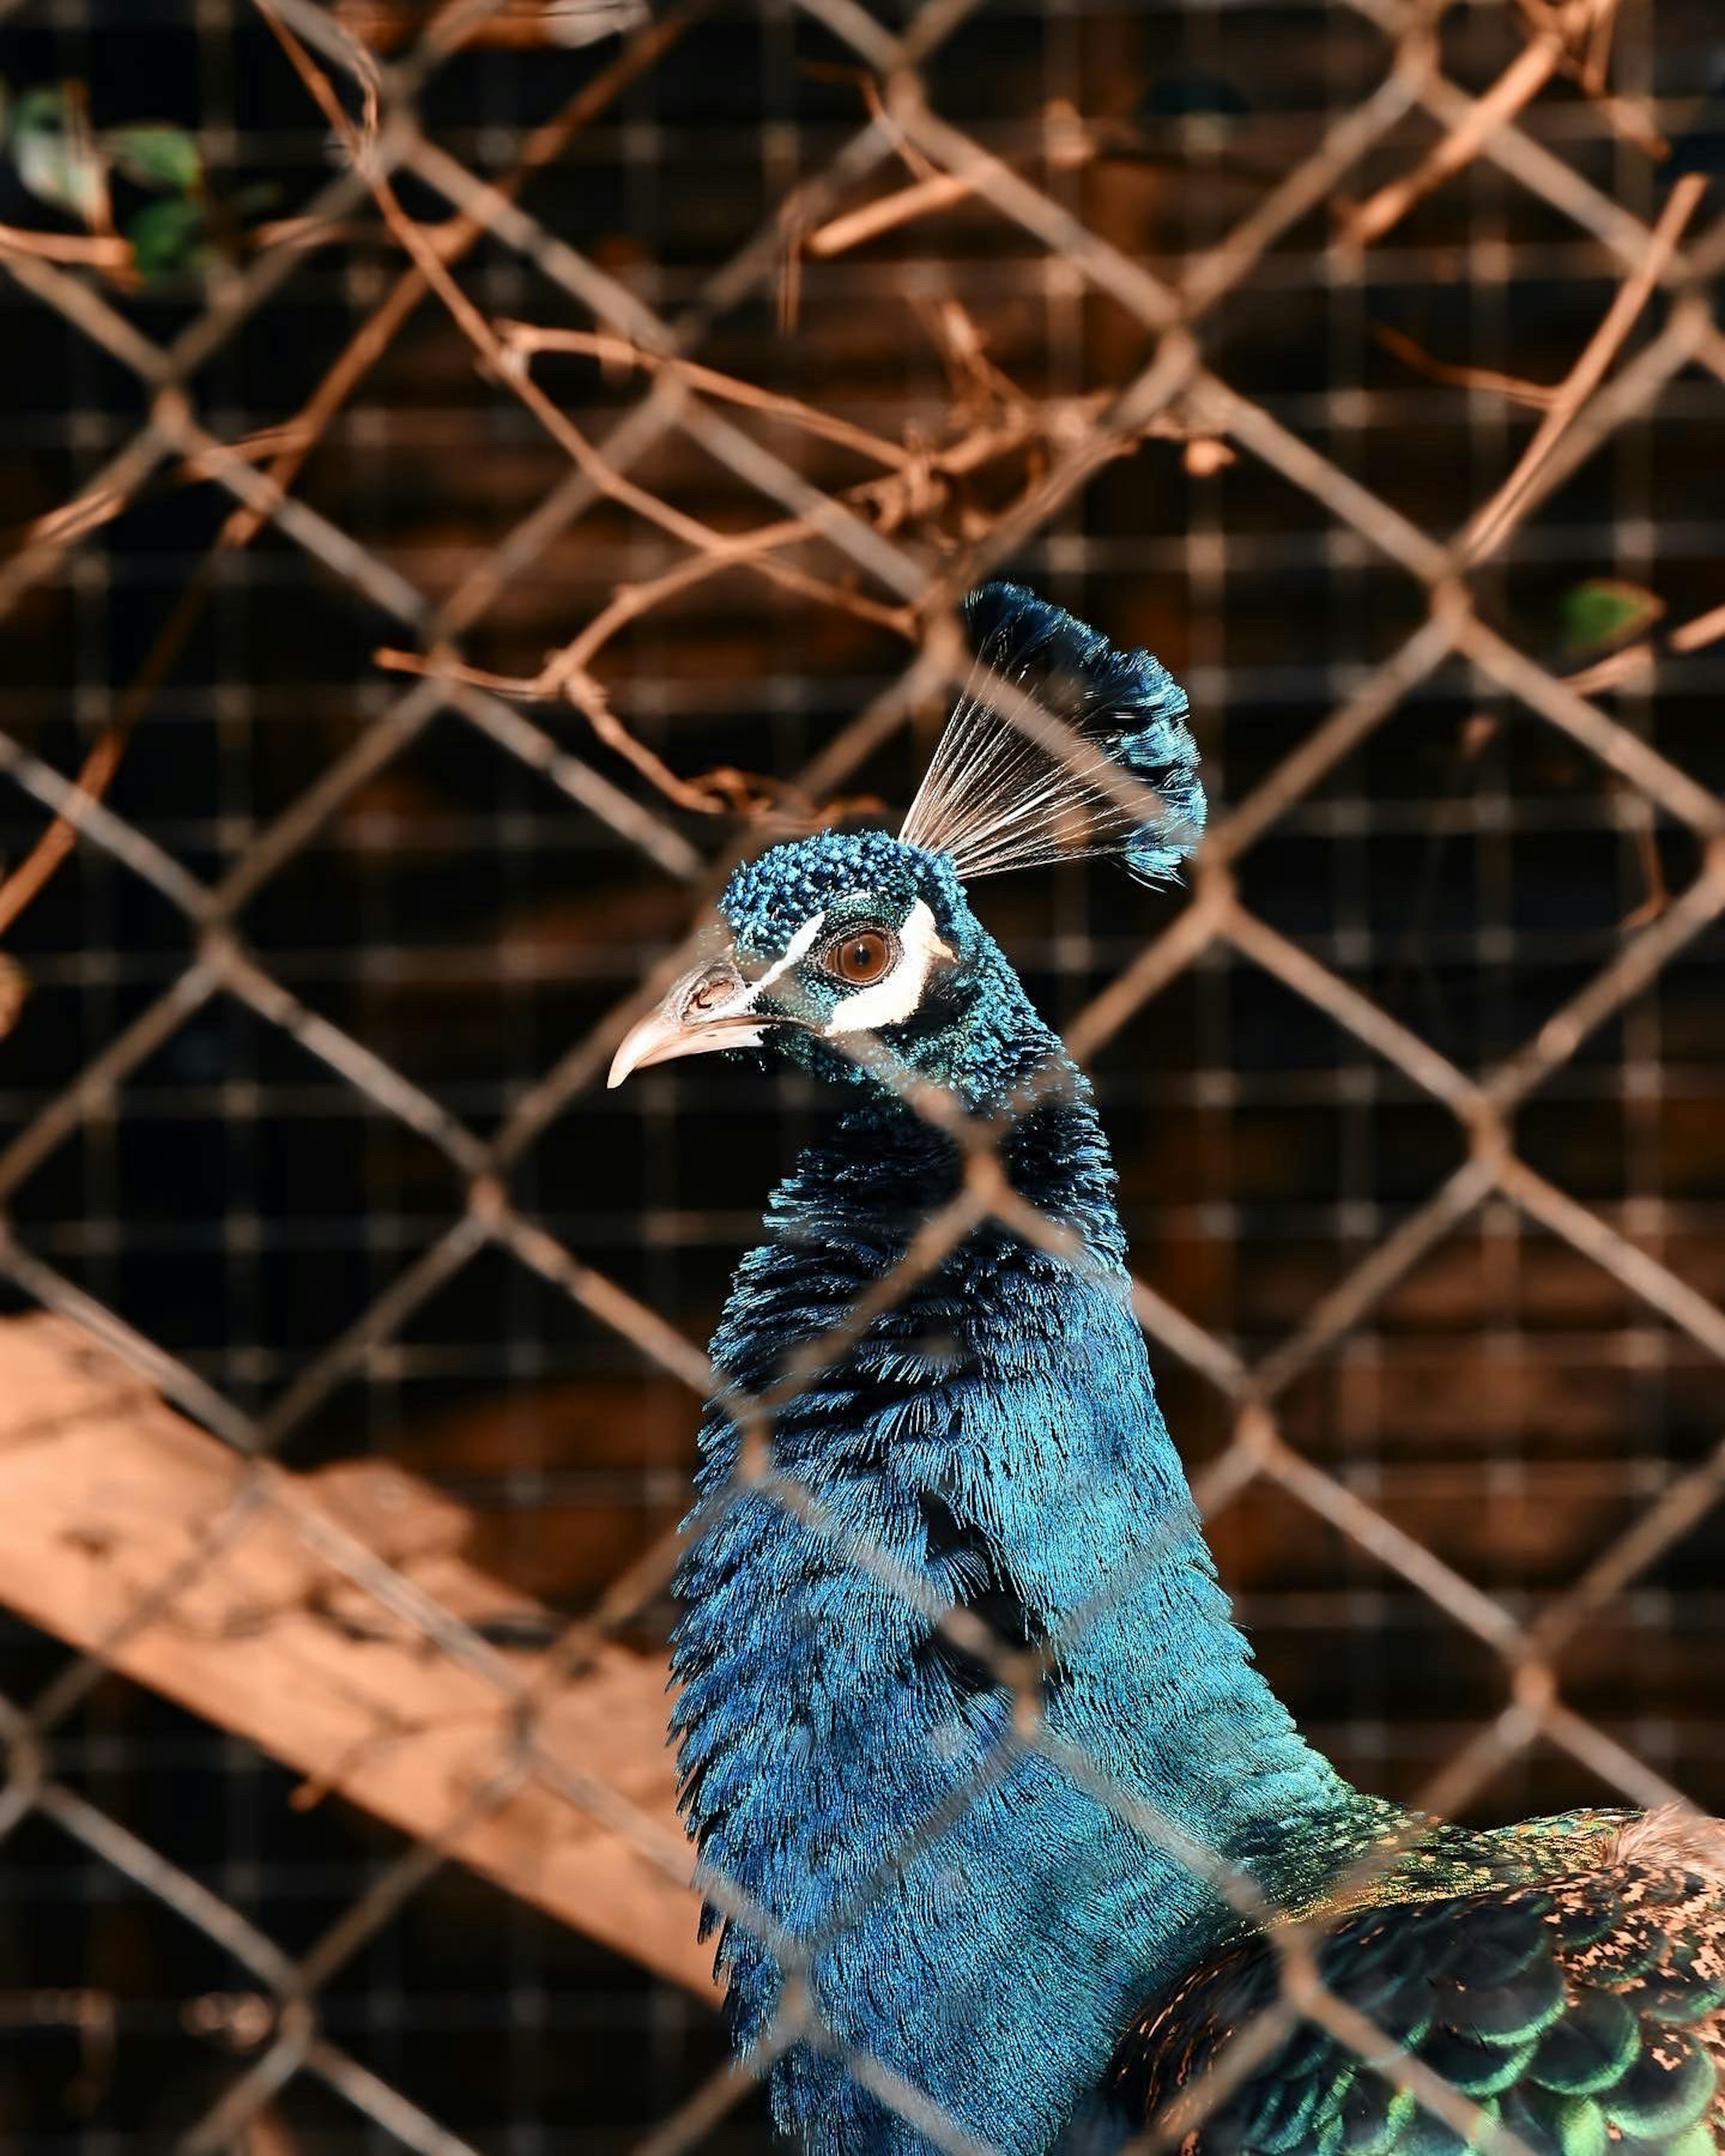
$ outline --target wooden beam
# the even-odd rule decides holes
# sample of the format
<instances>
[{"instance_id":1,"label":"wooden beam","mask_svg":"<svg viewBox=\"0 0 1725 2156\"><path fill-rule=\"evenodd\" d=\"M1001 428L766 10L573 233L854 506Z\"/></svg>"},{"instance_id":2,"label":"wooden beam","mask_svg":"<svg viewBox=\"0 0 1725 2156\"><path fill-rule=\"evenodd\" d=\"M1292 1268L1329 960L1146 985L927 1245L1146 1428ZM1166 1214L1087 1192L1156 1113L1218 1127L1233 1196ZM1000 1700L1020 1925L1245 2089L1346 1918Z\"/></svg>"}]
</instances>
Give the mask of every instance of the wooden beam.
<instances>
[{"instance_id":1,"label":"wooden beam","mask_svg":"<svg viewBox=\"0 0 1725 2156\"><path fill-rule=\"evenodd\" d=\"M543 1681L532 1722L540 1748L606 1812L603 1825L542 1776L526 1775L493 1806L474 1808L511 1759L511 1705L505 1691L429 1639L397 1599L388 1604L352 1578L352 1558L380 1557L417 1594L470 1623L538 1614L518 1593L464 1560L468 1517L427 1484L383 1461L353 1460L304 1476L257 1469L170 1408L109 1348L67 1319L35 1315L0 1322L0 1601L33 1624L301 1771L295 1804L337 1794L414 1837L447 1840L449 1853L528 1902L697 1994L711 1998L709 1949L700 1947L665 1732L665 1674L662 1663L609 1647L575 1678L547 1676L543 1653L509 1651L501 1658L520 1687ZM138 1625L132 1614L153 1594L162 1604Z\"/></svg>"}]
</instances>

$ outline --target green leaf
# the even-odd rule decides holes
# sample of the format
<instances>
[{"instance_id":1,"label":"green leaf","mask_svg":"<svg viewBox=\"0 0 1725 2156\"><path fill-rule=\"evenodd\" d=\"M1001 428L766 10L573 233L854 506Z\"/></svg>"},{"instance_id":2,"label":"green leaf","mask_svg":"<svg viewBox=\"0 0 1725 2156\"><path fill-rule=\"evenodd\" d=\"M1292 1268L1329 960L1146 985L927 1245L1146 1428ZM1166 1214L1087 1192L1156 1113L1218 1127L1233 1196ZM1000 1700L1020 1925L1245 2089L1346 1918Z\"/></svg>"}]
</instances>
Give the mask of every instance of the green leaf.
<instances>
[{"instance_id":1,"label":"green leaf","mask_svg":"<svg viewBox=\"0 0 1725 2156\"><path fill-rule=\"evenodd\" d=\"M199 202L184 196L171 196L148 204L132 218L126 231L137 271L147 280L155 281L203 268L208 259L204 211Z\"/></svg>"},{"instance_id":2,"label":"green leaf","mask_svg":"<svg viewBox=\"0 0 1725 2156\"><path fill-rule=\"evenodd\" d=\"M107 131L100 137L101 146L114 166L137 183L146 187L185 193L196 190L202 183L203 168L196 140L183 129L162 123L141 122Z\"/></svg>"},{"instance_id":3,"label":"green leaf","mask_svg":"<svg viewBox=\"0 0 1725 2156\"><path fill-rule=\"evenodd\" d=\"M70 85L32 90L18 100L13 120L13 155L21 183L37 198L70 214L87 227L96 227L106 215L107 165L85 125Z\"/></svg>"},{"instance_id":4,"label":"green leaf","mask_svg":"<svg viewBox=\"0 0 1725 2156\"><path fill-rule=\"evenodd\" d=\"M1654 593L1625 579L1594 578L1583 582L1565 593L1559 603L1560 639L1563 656L1579 658L1601 652L1631 639L1659 619L1665 611L1664 603Z\"/></svg>"}]
</instances>

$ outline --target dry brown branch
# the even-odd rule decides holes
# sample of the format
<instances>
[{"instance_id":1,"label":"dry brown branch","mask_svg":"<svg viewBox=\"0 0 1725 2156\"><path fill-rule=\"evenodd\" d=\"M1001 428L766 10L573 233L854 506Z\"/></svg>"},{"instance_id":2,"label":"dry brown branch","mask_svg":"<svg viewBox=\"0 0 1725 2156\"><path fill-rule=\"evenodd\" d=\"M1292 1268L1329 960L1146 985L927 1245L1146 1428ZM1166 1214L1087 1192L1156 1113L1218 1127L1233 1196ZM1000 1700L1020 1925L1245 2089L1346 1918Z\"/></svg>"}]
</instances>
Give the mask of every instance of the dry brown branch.
<instances>
[{"instance_id":1,"label":"dry brown branch","mask_svg":"<svg viewBox=\"0 0 1725 2156\"><path fill-rule=\"evenodd\" d=\"M946 484L1046 437L1067 440L1083 436L1102 408L1101 398L1047 406L1026 398L987 359L980 335L962 306L952 300L927 313L932 331L954 381L952 422L964 431L946 446L911 452L783 396L600 333L543 330L509 321L495 326L513 368L521 368L539 350L565 350L638 364L696 390L785 418L891 467L883 476L846 488L838 499L867 512L883 532L932 517L946 500ZM386 646L374 653L376 663L392 670L455 681L528 700L563 696L582 711L603 740L676 805L700 813L779 813L785 790L769 780L724 768L685 781L619 721L591 665L617 632L670 597L763 551L801 543L819 535L813 518L791 518L703 547L653 579L620 588L608 605L533 676L506 676L467 665L449 650L421 654ZM1176 414L1158 412L1142 429L1180 439L1200 470L1218 470L1233 452ZM908 639L917 633L915 614L850 593L848 610ZM1122 454L1132 445L1130 435L1105 439L1100 454Z\"/></svg>"},{"instance_id":2,"label":"dry brown branch","mask_svg":"<svg viewBox=\"0 0 1725 2156\"><path fill-rule=\"evenodd\" d=\"M9 250L65 264L95 268L113 274L125 273L131 268L131 251L129 243L116 235L47 233L0 223L0 254Z\"/></svg>"},{"instance_id":3,"label":"dry brown branch","mask_svg":"<svg viewBox=\"0 0 1725 2156\"><path fill-rule=\"evenodd\" d=\"M691 388L784 420L819 438L827 439L893 469L911 462L911 453L900 445L819 408L675 355L652 351L614 333L547 329L504 318L493 326L511 362L524 363L539 352L566 352L591 357L613 366L626 366L655 373L672 375Z\"/></svg>"},{"instance_id":4,"label":"dry brown branch","mask_svg":"<svg viewBox=\"0 0 1725 2156\"><path fill-rule=\"evenodd\" d=\"M974 196L975 182L969 176L937 172L922 181L835 218L808 235L803 243L805 252L819 259L833 258L914 220L953 206Z\"/></svg>"},{"instance_id":5,"label":"dry brown branch","mask_svg":"<svg viewBox=\"0 0 1725 2156\"><path fill-rule=\"evenodd\" d=\"M1651 675L1657 664L1652 645L1641 641L1611 653L1578 671L1563 676L1568 686L1584 696L1591 696L1604 690L1615 689Z\"/></svg>"},{"instance_id":6,"label":"dry brown branch","mask_svg":"<svg viewBox=\"0 0 1725 2156\"><path fill-rule=\"evenodd\" d=\"M75 844L82 814L75 809L57 814L22 861L0 883L0 937L8 933ZM121 719L106 726L86 756L74 783L85 804L100 802L117 769L130 729ZM0 994L0 1038L10 1029L23 1001L22 978L13 968L9 971L8 991Z\"/></svg>"},{"instance_id":7,"label":"dry brown branch","mask_svg":"<svg viewBox=\"0 0 1725 2156\"><path fill-rule=\"evenodd\" d=\"M299 1510L364 1542L403 1578L472 1624L533 1611L508 1584L484 1576L459 1555L467 1526L460 1509L397 1468L361 1460L288 1482L293 1509L267 1503L199 1569L193 1583L112 1650L112 1666L293 1767L306 1778L296 1802L343 1798L408 1833L438 1839L451 1814L509 1758L514 1740L508 1702L322 1560L294 1522ZM99 1651L142 1594L183 1565L207 1526L225 1512L247 1470L228 1449L165 1406L111 1351L62 1318L34 1317L0 1322L0 1600L32 1623L78 1648ZM707 1953L696 1943L693 1901L631 1848L530 1781L470 1828L451 1853L524 1899L702 1996L710 1994ZM535 1718L535 1742L603 1780L676 1843L672 1770L663 1738L664 1667L611 1647L546 1692ZM544 1656L521 1650L511 1657L531 1684Z\"/></svg>"},{"instance_id":8,"label":"dry brown branch","mask_svg":"<svg viewBox=\"0 0 1725 2156\"><path fill-rule=\"evenodd\" d=\"M871 78L864 78L865 93L870 114L891 134L896 148L916 176L912 184L834 218L803 238L803 250L819 259L831 259L911 223L959 204L982 192L976 174L939 171L901 129ZM1045 158L1050 168L1065 172L1078 170L1102 153L1096 136L1080 115L1065 100L1055 100L1045 111L1042 136L1034 152L1018 158L1017 163L1028 166L1033 155Z\"/></svg>"},{"instance_id":9,"label":"dry brown branch","mask_svg":"<svg viewBox=\"0 0 1725 2156\"><path fill-rule=\"evenodd\" d=\"M1605 374L1649 297L1707 188L1704 177L1692 173L1679 180L1671 191L1639 267L1620 287L1604 319L1570 372L1554 393L1541 422L1517 465L1498 490L1471 520L1457 547L1461 560L1475 562L1491 552L1517 520L1543 469L1571 423Z\"/></svg>"},{"instance_id":10,"label":"dry brown branch","mask_svg":"<svg viewBox=\"0 0 1725 2156\"><path fill-rule=\"evenodd\" d=\"M270 458L267 477L275 488L288 490L336 413L381 355L429 287L421 268L411 265L330 367L296 418L233 446L234 455ZM88 755L76 782L87 801L100 801L131 733L187 644L213 588L216 557L249 545L265 522L262 511L240 502L230 511L210 552L187 581L138 673L127 688L117 716ZM515 172L497 184L500 194L509 197L680 35L709 0L684 0L531 136ZM80 817L64 811L54 819L28 856L0 883L0 936L9 930L75 843ZM141 470L128 486L93 490L29 526L21 546L64 548L119 514L134 496ZM428 243L444 262L457 260L486 229L482 219L460 212ZM13 961L0 966L0 1039L15 1023L28 989L24 975ZM75 243L87 253L54 257L112 267L109 256L128 244L110 235ZM180 467L186 479L212 477L208 456L193 456ZM367 65L366 87L367 125L376 134L375 71ZM326 222L312 228L321 238L332 235ZM22 244L34 236L12 234Z\"/></svg>"},{"instance_id":11,"label":"dry brown branch","mask_svg":"<svg viewBox=\"0 0 1725 2156\"><path fill-rule=\"evenodd\" d=\"M1517 0L1522 15L1535 33L1553 37L1560 47L1560 72L1575 82L1611 130L1656 160L1668 155L1669 146L1646 111L1631 100L1610 93L1606 83L1615 27L1619 0L1568 0L1566 5L1553 4L1553 0Z\"/></svg>"},{"instance_id":12,"label":"dry brown branch","mask_svg":"<svg viewBox=\"0 0 1725 2156\"><path fill-rule=\"evenodd\" d=\"M1721 605L1670 632L1669 642L1672 650L1686 654L1701 649L1725 635L1725 605Z\"/></svg>"},{"instance_id":13,"label":"dry brown branch","mask_svg":"<svg viewBox=\"0 0 1725 2156\"><path fill-rule=\"evenodd\" d=\"M1382 238L1411 208L1474 159L1497 128L1526 106L1546 85L1558 65L1563 50L1557 38L1548 33L1531 40L1488 91L1471 105L1412 172L1389 183L1365 202L1343 213L1337 244L1358 250Z\"/></svg>"},{"instance_id":14,"label":"dry brown branch","mask_svg":"<svg viewBox=\"0 0 1725 2156\"><path fill-rule=\"evenodd\" d=\"M1376 341L1411 368L1430 378L1448 385L1496 393L1515 403L1543 410L1548 408L1558 393L1558 387L1536 383L1499 371L1468 364L1445 362L1425 352L1414 340L1388 325L1372 324L1370 331Z\"/></svg>"},{"instance_id":15,"label":"dry brown branch","mask_svg":"<svg viewBox=\"0 0 1725 2156\"><path fill-rule=\"evenodd\" d=\"M344 142L356 168L362 172L391 232L421 271L487 367L505 381L581 471L601 492L692 547L715 555L726 555L732 542L626 477L519 368L510 367L506 347L480 311L466 296L421 226L406 213L389 179L371 166L364 142L347 114L326 74L267 0L257 3L301 80ZM775 543L749 546L734 558L802 596L818 599L865 619L878 618L880 608L848 588L819 578L776 557Z\"/></svg>"}]
</instances>

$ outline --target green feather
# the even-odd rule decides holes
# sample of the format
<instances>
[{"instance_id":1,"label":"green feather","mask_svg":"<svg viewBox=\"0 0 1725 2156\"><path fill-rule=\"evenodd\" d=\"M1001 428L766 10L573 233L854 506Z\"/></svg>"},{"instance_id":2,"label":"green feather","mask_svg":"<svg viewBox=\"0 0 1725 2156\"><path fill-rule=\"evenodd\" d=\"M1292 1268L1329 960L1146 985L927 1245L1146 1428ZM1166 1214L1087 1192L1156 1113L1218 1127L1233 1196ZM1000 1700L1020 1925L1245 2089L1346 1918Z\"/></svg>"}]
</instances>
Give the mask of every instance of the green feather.
<instances>
[{"instance_id":1,"label":"green feather","mask_svg":"<svg viewBox=\"0 0 1725 2156\"><path fill-rule=\"evenodd\" d=\"M1698 2121L1675 2140L1666 2144L1662 2156L1717 2156L1718 2143L1710 2124L1704 2119Z\"/></svg>"},{"instance_id":2,"label":"green feather","mask_svg":"<svg viewBox=\"0 0 1725 2156\"><path fill-rule=\"evenodd\" d=\"M1607 2116L1625 2134L1662 2143L1686 2132L1709 2112L1717 2091L1717 2078L1712 2060L1685 2035L1668 2030L1631 2066L1620 2082L1602 2097Z\"/></svg>"},{"instance_id":3,"label":"green feather","mask_svg":"<svg viewBox=\"0 0 1725 2156\"><path fill-rule=\"evenodd\" d=\"M1553 2025L1565 2012L1566 1994L1562 1969L1548 1955L1528 1964L1512 1981L1493 1988L1476 1981L1471 1967L1466 1982L1457 1982L1458 2002L1446 2010L1446 2016L1471 2035L1493 2043L1524 2043Z\"/></svg>"},{"instance_id":4,"label":"green feather","mask_svg":"<svg viewBox=\"0 0 1725 2156\"><path fill-rule=\"evenodd\" d=\"M1413 1852L1394 1876L1401 1899L1389 1899L1381 1877L1368 1904L1306 1909L1332 1927L1317 1952L1323 1980L1395 2045L1476 2105L1484 2122L1467 2140L1418 2103L1391 2097L1388 2077L1315 2024L1303 2025L1279 2056L1227 2100L1199 2137L1198 2156L1491 2156L1493 2123L1517 2135L1532 2156L1725 2156L1725 1976L1718 1973L1725 1925L1725 1891L1678 1866L1614 1866L1618 1821L1589 1815L1472 1840L1471 1857L1450 1839L1435 1852ZM1271 2001L1278 1981L1276 1961L1261 1940L1243 1939L1189 1989L1181 2079L1203 2070L1214 2046ZM1158 2086L1153 2055L1142 2081L1135 2120L1153 2117Z\"/></svg>"},{"instance_id":5,"label":"green feather","mask_svg":"<svg viewBox=\"0 0 1725 2156\"><path fill-rule=\"evenodd\" d=\"M1640 2051L1641 2034L1635 2015L1620 1996L1594 1990L1582 1994L1568 2013L1552 2027L1540 2044L1530 2070L1532 2080L1548 2088L1567 2095L1590 2095L1616 2084Z\"/></svg>"},{"instance_id":6,"label":"green feather","mask_svg":"<svg viewBox=\"0 0 1725 2156\"><path fill-rule=\"evenodd\" d=\"M1577 2095L1562 2098L1553 2104L1549 2115L1562 2156L1603 2156L1609 2145L1609 2133L1604 2115L1598 2104L1587 2097Z\"/></svg>"}]
</instances>

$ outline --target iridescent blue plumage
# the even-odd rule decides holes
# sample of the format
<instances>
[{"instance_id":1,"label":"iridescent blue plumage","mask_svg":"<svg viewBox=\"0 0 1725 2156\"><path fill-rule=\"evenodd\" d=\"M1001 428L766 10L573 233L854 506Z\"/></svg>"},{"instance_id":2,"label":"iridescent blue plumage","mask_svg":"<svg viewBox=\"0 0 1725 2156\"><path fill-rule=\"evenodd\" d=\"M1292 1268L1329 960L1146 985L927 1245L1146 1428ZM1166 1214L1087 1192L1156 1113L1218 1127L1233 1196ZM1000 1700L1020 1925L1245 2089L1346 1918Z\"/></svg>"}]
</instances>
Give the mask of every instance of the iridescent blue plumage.
<instances>
[{"instance_id":1,"label":"iridescent blue plumage","mask_svg":"<svg viewBox=\"0 0 1725 2156\"><path fill-rule=\"evenodd\" d=\"M735 875L720 904L732 947L685 979L623 1046L616 1070L716 1047L782 1055L844 1085L849 1105L772 1198L763 1242L742 1261L712 1349L724 1384L709 1409L674 1652L680 1765L738 2043L770 2068L775 2120L821 2156L925 2156L949 2128L1010 2156L1117 2145L1148 2099L1201 2072L1264 1965L1194 1851L1210 1850L1279 1908L1322 1910L1348 1864L1393 1835L1400 1815L1350 1788L1298 1735L1235 1629L1158 1402L1131 1299L1111 1168L1087 1086L969 906L951 851L870 832L780 845ZM1014 587L994 587L966 608L990 667L1155 780L1147 813L1103 833L1142 872L1163 875L1202 827L1202 796L1180 694L1147 654L1127 654ZM1568 1994L1535 1918L1503 1917L1493 1898L1538 1876L1541 1848L1601 1866L1620 1823L1588 1819L1514 1851L1446 1829L1379 1881L1372 1948L1411 1990L1376 1988L1437 2044L1407 1909L1466 1893L1486 1908L1437 1927L1455 1969L1497 1982L1493 2066L1543 2054L1522 2023ZM1314 2068L1269 2061L1204 2147L1299 2150L1421 2146L1407 2115L1363 2100L1378 2080L1328 2055ZM1053 1250L976 1207L932 1245L918 1231L967 1195L966 1145L928 1106L929 1091L992 1123L1009 1187L1067 1240ZM1094 849L1096 824L1061 827L1073 791L1022 765L1047 798L1048 841L1032 855L1029 821L1010 839L1023 858ZM951 1609L979 1619L1001 1652L1040 1671L1040 1714L1026 1714L999 1661L939 1629ZM796 1361L892 1277L896 1291L790 1385ZM952 798L911 829L963 831L963 805ZM1666 2105L1692 2156L1695 2091ZM1701 2037L1686 2071L1712 2071ZM1507 1925L1520 1959L1491 1946Z\"/></svg>"},{"instance_id":2,"label":"iridescent blue plumage","mask_svg":"<svg viewBox=\"0 0 1725 2156\"><path fill-rule=\"evenodd\" d=\"M1101 634L1021 587L998 582L971 593L960 609L978 662L899 834L906 843L946 853L963 880L1084 853L1115 853L1142 881L1168 881L1202 838L1206 805L1184 691L1148 650L1117 651ZM990 701L991 677L1029 700L1029 708L1008 711Z\"/></svg>"}]
</instances>

